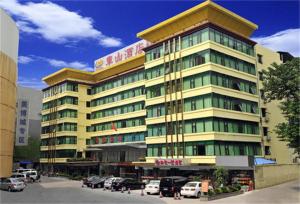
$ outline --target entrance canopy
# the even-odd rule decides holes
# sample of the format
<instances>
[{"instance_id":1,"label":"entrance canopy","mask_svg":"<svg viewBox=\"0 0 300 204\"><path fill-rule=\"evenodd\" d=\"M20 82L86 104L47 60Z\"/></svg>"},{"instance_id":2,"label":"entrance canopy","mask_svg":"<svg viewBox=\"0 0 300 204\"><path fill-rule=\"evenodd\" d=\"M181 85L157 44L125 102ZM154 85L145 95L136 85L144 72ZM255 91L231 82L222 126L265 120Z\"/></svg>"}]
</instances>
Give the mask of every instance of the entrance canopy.
<instances>
[{"instance_id":1,"label":"entrance canopy","mask_svg":"<svg viewBox=\"0 0 300 204\"><path fill-rule=\"evenodd\" d=\"M262 158L255 158L255 165L259 165L272 164L276 164L276 161L268 159Z\"/></svg>"},{"instance_id":2,"label":"entrance canopy","mask_svg":"<svg viewBox=\"0 0 300 204\"><path fill-rule=\"evenodd\" d=\"M94 149L92 150L100 148L100 150L103 150L108 148L117 147L130 147L140 149L146 149L147 146L146 146L145 142L132 142L128 143L113 143L97 144L89 145L87 150L86 148L86 151L89 151L89 149Z\"/></svg>"}]
</instances>

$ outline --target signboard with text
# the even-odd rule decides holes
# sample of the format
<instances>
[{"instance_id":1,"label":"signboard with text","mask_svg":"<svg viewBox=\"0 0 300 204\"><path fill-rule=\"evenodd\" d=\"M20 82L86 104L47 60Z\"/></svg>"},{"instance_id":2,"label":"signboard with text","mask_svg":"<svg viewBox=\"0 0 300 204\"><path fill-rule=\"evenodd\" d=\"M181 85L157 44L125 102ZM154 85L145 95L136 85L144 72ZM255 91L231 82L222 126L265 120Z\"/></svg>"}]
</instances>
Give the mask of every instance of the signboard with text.
<instances>
[{"instance_id":1,"label":"signboard with text","mask_svg":"<svg viewBox=\"0 0 300 204\"><path fill-rule=\"evenodd\" d=\"M132 57L136 56L143 53L143 49L151 44L150 43L144 40L141 40L124 48L105 56L94 61L94 71L107 67L128 59Z\"/></svg>"},{"instance_id":2,"label":"signboard with text","mask_svg":"<svg viewBox=\"0 0 300 204\"><path fill-rule=\"evenodd\" d=\"M155 166L182 166L190 164L190 161L186 159L156 159L155 162Z\"/></svg>"},{"instance_id":3,"label":"signboard with text","mask_svg":"<svg viewBox=\"0 0 300 204\"><path fill-rule=\"evenodd\" d=\"M16 130L16 134L15 145L18 146L24 146L28 145L28 132L29 122L28 118L29 112L29 101L25 99L20 99L18 100L17 113Z\"/></svg>"},{"instance_id":4,"label":"signboard with text","mask_svg":"<svg viewBox=\"0 0 300 204\"><path fill-rule=\"evenodd\" d=\"M207 193L209 189L209 180L202 180L201 185L201 191Z\"/></svg>"}]
</instances>

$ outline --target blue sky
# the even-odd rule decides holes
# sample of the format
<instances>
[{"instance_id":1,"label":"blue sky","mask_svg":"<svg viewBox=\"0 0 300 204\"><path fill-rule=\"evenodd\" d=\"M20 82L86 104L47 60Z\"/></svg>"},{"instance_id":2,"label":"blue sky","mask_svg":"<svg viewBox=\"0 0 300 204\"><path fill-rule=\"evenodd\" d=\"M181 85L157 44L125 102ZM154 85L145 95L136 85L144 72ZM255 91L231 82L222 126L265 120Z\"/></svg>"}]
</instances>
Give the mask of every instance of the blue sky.
<instances>
[{"instance_id":1,"label":"blue sky","mask_svg":"<svg viewBox=\"0 0 300 204\"><path fill-rule=\"evenodd\" d=\"M0 0L0 6L10 14L18 24L20 31L19 60L19 84L40 89L46 86L42 83L41 78L58 70L63 67L72 67L88 71L92 70L94 60L137 41L136 33L192 7L204 1L129 1L121 0L117 1L83 0L40 1ZM288 51L296 56L300 56L299 41L300 36L299 15L299 1L224 1L216 1L215 2L251 21L259 25L259 29L251 37L258 42L272 49Z\"/></svg>"}]
</instances>

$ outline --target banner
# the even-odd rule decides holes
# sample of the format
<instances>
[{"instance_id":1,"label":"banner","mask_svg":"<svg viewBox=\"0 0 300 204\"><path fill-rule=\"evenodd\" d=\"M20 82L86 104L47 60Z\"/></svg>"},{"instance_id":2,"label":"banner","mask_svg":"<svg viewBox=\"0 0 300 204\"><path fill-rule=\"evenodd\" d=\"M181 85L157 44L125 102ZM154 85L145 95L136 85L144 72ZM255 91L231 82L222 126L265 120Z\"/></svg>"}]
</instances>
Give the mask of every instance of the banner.
<instances>
[{"instance_id":1,"label":"banner","mask_svg":"<svg viewBox=\"0 0 300 204\"><path fill-rule=\"evenodd\" d=\"M29 101L25 99L18 99L17 106L17 113L16 130L16 134L15 145L18 146L24 146L28 145L28 132L29 122L28 118L29 112Z\"/></svg>"}]
</instances>

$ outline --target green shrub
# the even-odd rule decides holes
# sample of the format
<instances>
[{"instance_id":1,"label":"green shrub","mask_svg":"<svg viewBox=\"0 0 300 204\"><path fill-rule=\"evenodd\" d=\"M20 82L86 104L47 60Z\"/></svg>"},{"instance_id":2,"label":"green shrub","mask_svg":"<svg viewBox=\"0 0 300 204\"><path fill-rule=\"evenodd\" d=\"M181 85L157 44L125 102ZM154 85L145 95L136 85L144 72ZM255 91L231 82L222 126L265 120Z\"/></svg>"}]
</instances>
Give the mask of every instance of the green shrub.
<instances>
[{"instance_id":1,"label":"green shrub","mask_svg":"<svg viewBox=\"0 0 300 204\"><path fill-rule=\"evenodd\" d=\"M216 188L215 191L216 194L219 194L223 193L222 189L220 188Z\"/></svg>"},{"instance_id":2,"label":"green shrub","mask_svg":"<svg viewBox=\"0 0 300 204\"><path fill-rule=\"evenodd\" d=\"M222 192L224 193L228 193L229 191L230 190L226 187L221 187Z\"/></svg>"},{"instance_id":3,"label":"green shrub","mask_svg":"<svg viewBox=\"0 0 300 204\"><path fill-rule=\"evenodd\" d=\"M238 190L238 189L233 186L228 186L229 192L234 192Z\"/></svg>"},{"instance_id":4,"label":"green shrub","mask_svg":"<svg viewBox=\"0 0 300 204\"><path fill-rule=\"evenodd\" d=\"M240 184L236 184L232 186L237 189L237 191L241 189L241 185Z\"/></svg>"},{"instance_id":5,"label":"green shrub","mask_svg":"<svg viewBox=\"0 0 300 204\"><path fill-rule=\"evenodd\" d=\"M220 187L222 185L226 185L228 178L228 170L225 169L221 167L218 167L218 168L214 170L213 175L215 181L215 185L218 187Z\"/></svg>"},{"instance_id":6,"label":"green shrub","mask_svg":"<svg viewBox=\"0 0 300 204\"><path fill-rule=\"evenodd\" d=\"M209 189L208 192L208 196L212 196L216 194L213 190Z\"/></svg>"}]
</instances>

